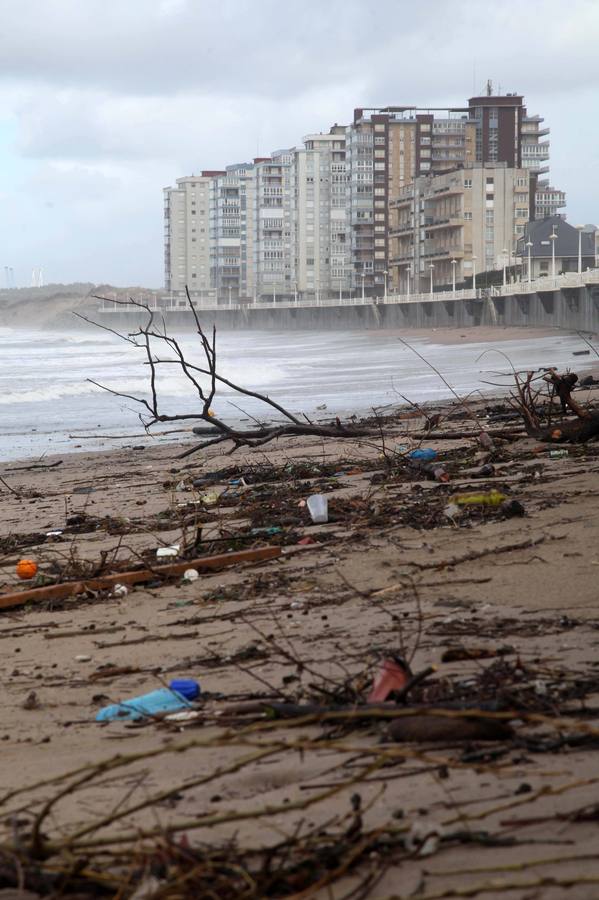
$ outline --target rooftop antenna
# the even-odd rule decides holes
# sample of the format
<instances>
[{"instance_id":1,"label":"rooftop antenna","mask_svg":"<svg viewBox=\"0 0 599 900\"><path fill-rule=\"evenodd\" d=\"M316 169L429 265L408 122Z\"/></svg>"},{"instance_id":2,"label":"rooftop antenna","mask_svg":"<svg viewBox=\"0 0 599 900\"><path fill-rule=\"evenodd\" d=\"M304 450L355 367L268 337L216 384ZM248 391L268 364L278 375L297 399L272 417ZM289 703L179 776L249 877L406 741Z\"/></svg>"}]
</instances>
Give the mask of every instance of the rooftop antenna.
<instances>
[{"instance_id":1,"label":"rooftop antenna","mask_svg":"<svg viewBox=\"0 0 599 900\"><path fill-rule=\"evenodd\" d=\"M493 95L493 91L492 80L488 78L486 86L486 95L489 97Z\"/></svg>"},{"instance_id":2,"label":"rooftop antenna","mask_svg":"<svg viewBox=\"0 0 599 900\"><path fill-rule=\"evenodd\" d=\"M43 287L44 283L43 268L40 266L38 270L38 287Z\"/></svg>"}]
</instances>

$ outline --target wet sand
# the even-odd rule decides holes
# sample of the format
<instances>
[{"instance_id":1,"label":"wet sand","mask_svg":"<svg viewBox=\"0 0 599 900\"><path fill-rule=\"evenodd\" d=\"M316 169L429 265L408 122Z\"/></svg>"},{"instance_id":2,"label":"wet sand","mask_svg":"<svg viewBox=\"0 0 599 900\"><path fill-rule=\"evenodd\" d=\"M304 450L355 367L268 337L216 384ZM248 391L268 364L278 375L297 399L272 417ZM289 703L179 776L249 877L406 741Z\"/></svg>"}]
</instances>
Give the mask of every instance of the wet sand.
<instances>
[{"instance_id":1,"label":"wet sand","mask_svg":"<svg viewBox=\"0 0 599 900\"><path fill-rule=\"evenodd\" d=\"M337 684L347 675L364 673L366 694L379 660L398 652L410 656L414 672L436 664L435 678L478 679L498 658L441 662L447 647L508 648L504 660L513 668L518 660L541 692L557 678L569 682L596 672L599 451L596 444L571 448L566 459L552 459L528 437L501 445L493 478L473 481L472 469L485 460L475 440L429 441L454 467L450 485L404 478L376 480L385 470L384 454L399 446L417 446L418 419L390 423L382 440L322 441L298 438L231 455L218 447L178 461L181 445L106 453L70 453L55 470L14 471L27 462L2 464L0 474L14 493L3 487L2 532L4 536L0 573L2 594L18 587L14 563L23 556L37 560L42 571L75 571L81 560L136 561L159 546L188 539L203 525L201 550L217 552L253 527L281 527L284 532L255 534L243 547L283 542L281 558L202 575L197 581L134 588L122 599L100 593L50 606L9 609L1 613L2 665L0 720L3 758L0 793L118 754L171 748L193 738L205 745L147 760L58 803L47 827L51 833L116 807L129 791L133 799L177 787L238 757L248 748L218 743L218 715L233 701L283 692L300 701L315 697L310 683ZM581 863L553 860L589 853L583 872L599 879L595 822L563 819L572 810L597 801L596 752L588 747L534 754L514 744L499 758L463 765L464 746L408 745L413 756L311 807L187 833L190 840L237 835L240 845L276 841L303 822L316 823L348 815L350 795L359 790L369 830L391 822L408 828L422 818L443 826L518 838L515 846L448 843L430 857L380 861L380 879L366 896L427 897L455 896L447 891L497 879L523 883L509 897L588 900L592 886L538 885L534 879L578 877ZM350 754L325 743L300 754L289 751L177 793L178 799L118 822L118 828L163 826L202 814L291 806L351 772ZM173 677L199 678L212 719L180 730L158 725L96 724L93 717L102 705L157 688ZM526 507L523 519L488 515L456 523L432 514L461 490L501 489ZM338 738L357 752L385 746L386 725L376 722ZM327 490L333 522L314 526L300 501L312 492ZM248 473L248 486L231 485L225 473L209 488L193 488L192 479L233 466ZM357 873L311 896L342 898L356 883ZM65 531L68 517L85 515L101 524L75 534ZM250 473L280 466L277 480L251 483ZM281 726L276 735L287 743L298 739L298 729ZM206 492L229 492L214 507L201 502ZM304 739L322 739L321 725L300 729ZM99 677L109 667L131 667L131 673ZM502 889L486 889L484 897L504 897ZM55 529L64 533L44 539L34 537ZM519 872L520 862L542 861ZM585 723L599 724L593 711ZM305 465L318 467L307 478ZM319 543L298 544L306 536Z\"/></svg>"}]
</instances>

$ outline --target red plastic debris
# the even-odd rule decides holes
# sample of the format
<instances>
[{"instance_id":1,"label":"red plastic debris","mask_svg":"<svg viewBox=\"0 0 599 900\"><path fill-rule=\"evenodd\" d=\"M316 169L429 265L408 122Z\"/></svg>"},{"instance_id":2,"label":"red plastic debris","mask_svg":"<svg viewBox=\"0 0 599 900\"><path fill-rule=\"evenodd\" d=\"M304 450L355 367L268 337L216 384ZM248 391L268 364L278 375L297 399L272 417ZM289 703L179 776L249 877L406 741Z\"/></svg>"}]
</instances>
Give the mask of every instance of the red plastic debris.
<instances>
[{"instance_id":1,"label":"red plastic debris","mask_svg":"<svg viewBox=\"0 0 599 900\"><path fill-rule=\"evenodd\" d=\"M367 699L368 703L384 702L393 691L398 691L405 687L411 676L410 666L398 657L385 660L382 664L372 690Z\"/></svg>"}]
</instances>

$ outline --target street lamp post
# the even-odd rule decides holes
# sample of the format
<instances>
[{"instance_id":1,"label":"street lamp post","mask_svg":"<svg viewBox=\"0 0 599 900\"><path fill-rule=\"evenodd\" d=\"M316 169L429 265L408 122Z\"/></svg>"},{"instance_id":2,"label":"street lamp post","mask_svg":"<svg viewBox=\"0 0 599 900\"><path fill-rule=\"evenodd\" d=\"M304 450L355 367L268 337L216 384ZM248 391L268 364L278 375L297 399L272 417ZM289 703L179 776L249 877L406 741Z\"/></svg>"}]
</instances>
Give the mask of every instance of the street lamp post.
<instances>
[{"instance_id":1,"label":"street lamp post","mask_svg":"<svg viewBox=\"0 0 599 900\"><path fill-rule=\"evenodd\" d=\"M434 264L430 262L429 266L430 274L430 298L432 301L434 292L433 289L433 276Z\"/></svg>"},{"instance_id":2,"label":"street lamp post","mask_svg":"<svg viewBox=\"0 0 599 900\"><path fill-rule=\"evenodd\" d=\"M384 301L388 300L387 299L387 286L388 270L384 270L383 272L384 280Z\"/></svg>"},{"instance_id":3,"label":"street lamp post","mask_svg":"<svg viewBox=\"0 0 599 900\"><path fill-rule=\"evenodd\" d=\"M579 275L583 274L582 273L582 234L584 227L583 225L577 225L576 227L578 231L578 266L577 270Z\"/></svg>"},{"instance_id":4,"label":"street lamp post","mask_svg":"<svg viewBox=\"0 0 599 900\"><path fill-rule=\"evenodd\" d=\"M365 272L361 272L362 286L362 299L364 302L365 296L365 276L366 278Z\"/></svg>"},{"instance_id":5,"label":"street lamp post","mask_svg":"<svg viewBox=\"0 0 599 900\"><path fill-rule=\"evenodd\" d=\"M549 238L551 242L552 252L552 277L554 280L556 276L555 267L555 242L558 236L555 231L554 227Z\"/></svg>"},{"instance_id":6,"label":"street lamp post","mask_svg":"<svg viewBox=\"0 0 599 900\"><path fill-rule=\"evenodd\" d=\"M508 251L505 247L502 251L503 261L503 286L505 289L506 285L506 261L508 257Z\"/></svg>"},{"instance_id":7,"label":"street lamp post","mask_svg":"<svg viewBox=\"0 0 599 900\"><path fill-rule=\"evenodd\" d=\"M528 282L529 286L531 282L531 250L533 243L529 240L526 244L527 249L528 253L528 264L527 268Z\"/></svg>"},{"instance_id":8,"label":"street lamp post","mask_svg":"<svg viewBox=\"0 0 599 900\"><path fill-rule=\"evenodd\" d=\"M473 254L472 258L473 274L473 290L476 291L476 264L477 256Z\"/></svg>"},{"instance_id":9,"label":"street lamp post","mask_svg":"<svg viewBox=\"0 0 599 900\"><path fill-rule=\"evenodd\" d=\"M452 293L455 298L456 291L456 268L457 262L456 258L451 260L452 270Z\"/></svg>"}]
</instances>

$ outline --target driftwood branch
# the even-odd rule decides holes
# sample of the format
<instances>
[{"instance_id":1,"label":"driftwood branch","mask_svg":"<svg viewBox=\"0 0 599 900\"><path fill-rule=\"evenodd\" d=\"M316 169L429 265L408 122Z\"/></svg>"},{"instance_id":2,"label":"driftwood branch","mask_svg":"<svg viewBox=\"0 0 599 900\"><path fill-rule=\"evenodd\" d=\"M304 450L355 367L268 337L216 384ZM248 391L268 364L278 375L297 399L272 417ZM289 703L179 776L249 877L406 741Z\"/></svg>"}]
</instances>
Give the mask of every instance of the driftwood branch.
<instances>
[{"instance_id":1,"label":"driftwood branch","mask_svg":"<svg viewBox=\"0 0 599 900\"><path fill-rule=\"evenodd\" d=\"M317 425L305 416L303 420L266 395L235 383L218 372L215 326L209 335L205 331L187 289L187 296L204 359L203 364L190 363L176 338L168 334L164 320L157 322L155 315L148 306L132 299L114 302L141 310L148 318L136 331L125 334L79 315L83 320L102 328L143 351L145 364L149 369L149 398L114 390L92 379L87 379L90 383L116 396L133 401L142 407L141 421L146 431L158 423L190 420L206 422L214 432L213 436L185 450L178 458L184 458L203 448L231 441L233 450L242 446L257 447L279 438L293 436L338 437L362 437L374 434L375 430L370 426L342 424L338 418L331 424ZM263 424L254 418L257 427L248 429L233 427L215 415L211 407L220 385L224 385L237 394L254 398L283 417L283 423ZM163 411L159 393L158 370L165 366L174 366L185 378L194 395L200 402L198 411L186 413L172 413Z\"/></svg>"},{"instance_id":2,"label":"driftwood branch","mask_svg":"<svg viewBox=\"0 0 599 900\"><path fill-rule=\"evenodd\" d=\"M561 373L551 370L539 380L532 371L524 373L514 372L514 388L510 396L510 404L521 414L527 434L540 441L551 443L583 443L599 435L599 411L583 407L572 396L572 391L578 380L576 373ZM570 411L577 417L573 419L562 418L559 422L551 422L551 411L555 395L559 398L563 417ZM543 421L542 411L547 409L549 413Z\"/></svg>"}]
</instances>

